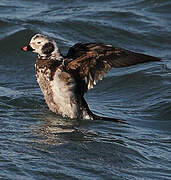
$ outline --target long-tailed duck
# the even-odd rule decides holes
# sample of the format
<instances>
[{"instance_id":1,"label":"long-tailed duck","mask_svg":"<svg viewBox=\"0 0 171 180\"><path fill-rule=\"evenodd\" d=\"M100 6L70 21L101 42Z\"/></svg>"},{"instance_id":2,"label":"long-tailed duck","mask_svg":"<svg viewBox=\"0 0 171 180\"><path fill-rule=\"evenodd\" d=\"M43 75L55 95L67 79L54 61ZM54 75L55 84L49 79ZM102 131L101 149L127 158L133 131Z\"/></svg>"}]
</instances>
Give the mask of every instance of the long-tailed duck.
<instances>
[{"instance_id":1,"label":"long-tailed duck","mask_svg":"<svg viewBox=\"0 0 171 180\"><path fill-rule=\"evenodd\" d=\"M66 56L63 56L58 49L54 40L44 35L40 34L35 34L31 39L29 45L22 48L25 51L31 51L38 54L35 65L37 75L37 81L44 95L45 100L48 106L51 111L64 117L74 118L79 119L90 119L97 120L101 119L106 120L111 120L119 122L122 122L122 120L112 119L114 118L101 117L93 113L89 108L84 98L84 94L96 84L98 80L102 80L103 76L113 67L118 68L125 67L141 63L152 61L159 61L162 59L155 57L151 56L142 54L119 48L112 47L111 45L107 45L99 43L84 43L86 44L78 43L70 48Z\"/></svg>"}]
</instances>

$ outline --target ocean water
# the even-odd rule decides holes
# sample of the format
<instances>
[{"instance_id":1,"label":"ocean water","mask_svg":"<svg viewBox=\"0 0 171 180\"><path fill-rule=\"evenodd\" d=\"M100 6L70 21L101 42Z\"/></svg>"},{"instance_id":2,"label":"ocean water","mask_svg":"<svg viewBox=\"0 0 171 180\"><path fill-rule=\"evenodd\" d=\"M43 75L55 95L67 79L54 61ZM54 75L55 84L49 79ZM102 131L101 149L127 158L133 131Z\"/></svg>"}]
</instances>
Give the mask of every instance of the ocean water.
<instances>
[{"instance_id":1,"label":"ocean water","mask_svg":"<svg viewBox=\"0 0 171 180\"><path fill-rule=\"evenodd\" d=\"M0 0L0 7L0 180L43 180L68 179L95 180L112 179L121 180L158 179L167 180L171 179L171 52L171 0L122 0L118 1L110 0L74 0L65 0L61 1L53 0L48 1L40 0L35 1L17 0ZM98 85L86 94L86 99L93 112L99 115L118 118L126 120L129 124L120 124L112 122L76 120L64 119L49 111L36 81L34 67L35 55L30 53L23 53L21 49L35 33L42 33L55 39L61 52L65 54L72 45L78 42L100 42L162 58L162 62L153 62L120 69L112 69Z\"/></svg>"}]
</instances>

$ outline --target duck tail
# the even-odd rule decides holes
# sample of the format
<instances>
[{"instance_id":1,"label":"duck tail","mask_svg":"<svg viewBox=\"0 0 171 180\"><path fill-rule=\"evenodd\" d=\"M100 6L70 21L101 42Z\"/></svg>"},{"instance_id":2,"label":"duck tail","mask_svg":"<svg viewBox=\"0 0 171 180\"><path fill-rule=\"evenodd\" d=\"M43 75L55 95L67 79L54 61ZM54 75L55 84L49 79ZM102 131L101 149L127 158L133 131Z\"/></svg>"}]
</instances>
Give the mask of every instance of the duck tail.
<instances>
[{"instance_id":1,"label":"duck tail","mask_svg":"<svg viewBox=\"0 0 171 180\"><path fill-rule=\"evenodd\" d=\"M90 118L91 116L93 120L99 120L108 121L120 123L129 124L124 120L118 119L106 117L102 117L95 114L89 109L88 105L85 100L83 96L82 95L82 100L84 107L90 116Z\"/></svg>"},{"instance_id":2,"label":"duck tail","mask_svg":"<svg viewBox=\"0 0 171 180\"><path fill-rule=\"evenodd\" d=\"M97 120L110 121L120 123L129 124L124 120L114 118L104 117L93 114L93 120Z\"/></svg>"}]
</instances>

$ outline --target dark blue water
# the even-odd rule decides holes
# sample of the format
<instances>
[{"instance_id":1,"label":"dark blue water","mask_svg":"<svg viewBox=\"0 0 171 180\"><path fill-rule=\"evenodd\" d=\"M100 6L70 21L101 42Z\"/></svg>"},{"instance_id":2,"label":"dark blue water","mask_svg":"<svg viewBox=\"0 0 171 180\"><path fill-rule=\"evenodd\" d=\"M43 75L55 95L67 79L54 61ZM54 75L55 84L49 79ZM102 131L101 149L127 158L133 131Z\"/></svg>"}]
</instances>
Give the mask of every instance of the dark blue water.
<instances>
[{"instance_id":1,"label":"dark blue water","mask_svg":"<svg viewBox=\"0 0 171 180\"><path fill-rule=\"evenodd\" d=\"M17 0L0 0L0 7L0 179L5 180L79 179L83 180L106 179L126 180L135 179L158 179L167 180L171 179L171 61L171 0L122 0L118 1L106 0L79 0L49 1L39 0L35 1ZM50 112L45 103L41 92L36 81L34 67L35 55L23 53L20 48L28 42L35 33L42 33L54 38L62 52L66 53L69 47L77 42L101 42L135 51L152 55L162 58L162 62L154 62L121 69L113 69L107 75L97 86L85 96L90 107L96 114L123 119L127 121L130 125L118 124L113 122L76 120L64 119Z\"/></svg>"}]
</instances>

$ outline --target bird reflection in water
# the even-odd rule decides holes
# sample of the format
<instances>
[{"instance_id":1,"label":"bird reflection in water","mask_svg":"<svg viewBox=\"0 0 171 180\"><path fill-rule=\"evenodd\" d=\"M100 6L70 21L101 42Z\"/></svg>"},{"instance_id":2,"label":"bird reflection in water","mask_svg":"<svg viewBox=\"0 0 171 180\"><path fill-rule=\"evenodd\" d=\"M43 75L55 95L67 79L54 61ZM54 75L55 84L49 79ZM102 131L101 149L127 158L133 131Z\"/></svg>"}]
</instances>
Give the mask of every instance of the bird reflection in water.
<instances>
[{"instance_id":1,"label":"bird reflection in water","mask_svg":"<svg viewBox=\"0 0 171 180\"><path fill-rule=\"evenodd\" d=\"M124 143L120 138L121 135L117 133L117 136L115 135L108 134L101 132L101 126L105 126L104 125L101 120L100 123L97 122L99 121L93 121L73 119L65 119L50 112L48 114L46 111L44 115L40 117L42 120L40 125L36 124L35 127L32 127L33 131L32 131L35 136L36 134L36 137L33 144L34 148L38 149L42 151L46 151L51 152L53 146L54 147L61 145L68 144L76 142L82 143L83 146L86 146L86 143L93 142L100 142L104 141L110 143L118 143L124 145ZM121 125L120 125L116 123L112 123L117 129L117 126L121 126ZM99 129L97 126L98 123L99 125ZM124 128L123 123L122 126L122 128Z\"/></svg>"}]
</instances>

